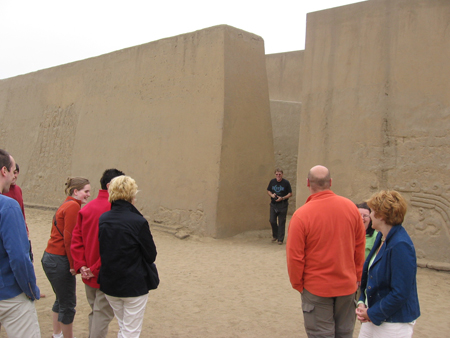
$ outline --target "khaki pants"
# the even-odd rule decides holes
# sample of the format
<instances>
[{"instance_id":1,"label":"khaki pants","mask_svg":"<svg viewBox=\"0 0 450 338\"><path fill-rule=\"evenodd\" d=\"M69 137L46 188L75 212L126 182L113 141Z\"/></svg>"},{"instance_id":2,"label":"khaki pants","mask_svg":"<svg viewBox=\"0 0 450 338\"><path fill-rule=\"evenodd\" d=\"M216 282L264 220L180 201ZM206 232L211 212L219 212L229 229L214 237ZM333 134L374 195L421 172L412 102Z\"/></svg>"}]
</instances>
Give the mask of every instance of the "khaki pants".
<instances>
[{"instance_id":1,"label":"khaki pants","mask_svg":"<svg viewBox=\"0 0 450 338\"><path fill-rule=\"evenodd\" d=\"M24 293L22 293L15 297L10 299L0 301L0 321L5 329L8 338L41 338L40 329L34 302L28 299Z\"/></svg>"},{"instance_id":2,"label":"khaki pants","mask_svg":"<svg viewBox=\"0 0 450 338\"><path fill-rule=\"evenodd\" d=\"M320 297L312 294L304 288L302 296L302 307L304 319L305 330L309 338L352 338L356 319L355 308L355 293L347 296L331 297Z\"/></svg>"},{"instance_id":3,"label":"khaki pants","mask_svg":"<svg viewBox=\"0 0 450 338\"><path fill-rule=\"evenodd\" d=\"M114 313L104 293L98 289L85 285L85 289L87 300L91 308L91 312L89 315L89 338L106 338L108 331L108 327L110 323L114 317Z\"/></svg>"}]
</instances>

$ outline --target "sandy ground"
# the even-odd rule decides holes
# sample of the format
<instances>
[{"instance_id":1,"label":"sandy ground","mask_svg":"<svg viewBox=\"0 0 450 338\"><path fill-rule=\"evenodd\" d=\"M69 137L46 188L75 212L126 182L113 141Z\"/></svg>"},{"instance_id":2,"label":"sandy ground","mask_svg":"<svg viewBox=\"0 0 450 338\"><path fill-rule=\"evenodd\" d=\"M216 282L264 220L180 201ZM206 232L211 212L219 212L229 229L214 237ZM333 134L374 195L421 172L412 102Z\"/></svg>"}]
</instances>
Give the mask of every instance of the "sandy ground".
<instances>
[{"instance_id":1,"label":"sandy ground","mask_svg":"<svg viewBox=\"0 0 450 338\"><path fill-rule=\"evenodd\" d=\"M229 239L218 240L207 238L191 237L181 240L165 232L152 229L158 252L157 264L161 280L160 288L150 292L141 337L259 337L305 337L299 293L291 288L287 274L285 259L285 247L270 242L270 230L245 233ZM450 335L450 273L418 268L418 285L421 310L422 314L415 327L414 337L442 337ZM39 288L48 296L36 302L42 337L51 337L51 307L55 298L50 285L42 269L40 261L50 233L51 221L54 212L28 208L26 214L35 256L35 267ZM84 285L78 275L77 284L78 305L74 325L74 333L77 338L88 337L88 316L90 309L85 298ZM118 326L115 318L110 326L108 337L117 337ZM358 336L360 325L357 321L354 337ZM7 337L3 328L0 337Z\"/></svg>"}]
</instances>

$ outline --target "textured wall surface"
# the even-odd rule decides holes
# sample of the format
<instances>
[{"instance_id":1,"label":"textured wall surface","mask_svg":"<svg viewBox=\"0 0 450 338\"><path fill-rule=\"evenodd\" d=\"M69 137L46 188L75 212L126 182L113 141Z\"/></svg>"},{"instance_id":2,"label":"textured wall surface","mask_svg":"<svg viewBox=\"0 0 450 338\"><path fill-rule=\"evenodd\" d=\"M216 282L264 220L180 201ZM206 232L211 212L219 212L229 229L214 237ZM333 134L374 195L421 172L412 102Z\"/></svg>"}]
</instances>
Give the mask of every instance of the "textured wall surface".
<instances>
[{"instance_id":1,"label":"textured wall surface","mask_svg":"<svg viewBox=\"0 0 450 338\"><path fill-rule=\"evenodd\" d=\"M266 64L268 80L270 100L296 102L300 102L302 97L301 95L302 91L303 73L304 51L292 51L294 52L279 53L266 55Z\"/></svg>"},{"instance_id":2,"label":"textured wall surface","mask_svg":"<svg viewBox=\"0 0 450 338\"><path fill-rule=\"evenodd\" d=\"M298 150L298 141L300 125L301 101L303 62L304 51L296 51L291 52L266 55L266 65L269 89L270 105L273 132L275 160L276 166L283 168L285 178L290 181L293 191L293 196L290 200L288 213L291 214L296 210L297 198L296 188L297 186L297 168L298 156L302 156Z\"/></svg>"},{"instance_id":3,"label":"textured wall surface","mask_svg":"<svg viewBox=\"0 0 450 338\"><path fill-rule=\"evenodd\" d=\"M0 147L9 150L21 166L20 182L26 203L55 206L63 202L65 178L69 176L85 176L91 180L95 196L99 186L98 181L104 169L117 167L136 179L139 186L137 206L151 221L183 228L189 232L216 237L230 236L246 230L267 228L266 196L260 193L260 187L266 185L274 164L273 141L267 134L272 135L263 39L258 36L227 26L217 26L191 33L161 40L96 57L0 81Z\"/></svg>"},{"instance_id":4,"label":"textured wall surface","mask_svg":"<svg viewBox=\"0 0 450 338\"><path fill-rule=\"evenodd\" d=\"M298 156L301 156L298 151L298 147L300 123L301 103L297 102L280 101L270 100L270 107L272 120L275 155L275 162L277 166L282 168L284 173L284 178L290 182L293 192L293 196L289 200L289 206L288 213L291 214L295 213L297 202L297 170ZM275 178L274 173L271 178Z\"/></svg>"},{"instance_id":5,"label":"textured wall surface","mask_svg":"<svg viewBox=\"0 0 450 338\"><path fill-rule=\"evenodd\" d=\"M378 189L397 188L409 201L409 210L404 224L415 243L419 258L430 261L450 262L450 167L450 83L447 78L450 73L450 2L446 0L427 1L423 0L373 0L308 14L304 63L299 153L306 156L298 165L298 187L309 170L314 164L323 164L331 169L334 191L357 202L367 198ZM307 191L302 190L303 199L307 197Z\"/></svg>"}]
</instances>

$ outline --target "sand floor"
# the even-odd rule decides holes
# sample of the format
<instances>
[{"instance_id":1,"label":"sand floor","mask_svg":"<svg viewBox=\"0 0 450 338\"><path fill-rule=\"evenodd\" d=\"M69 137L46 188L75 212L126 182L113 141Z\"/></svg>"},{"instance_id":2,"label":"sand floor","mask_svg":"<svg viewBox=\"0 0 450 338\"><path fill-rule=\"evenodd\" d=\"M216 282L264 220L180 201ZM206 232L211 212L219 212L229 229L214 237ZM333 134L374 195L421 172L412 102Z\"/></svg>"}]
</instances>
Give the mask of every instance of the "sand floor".
<instances>
[{"instance_id":1,"label":"sand floor","mask_svg":"<svg viewBox=\"0 0 450 338\"><path fill-rule=\"evenodd\" d=\"M193 337L305 337L299 293L291 288L288 278L285 260L285 247L270 242L270 230L250 232L227 239L218 240L191 236L183 241L164 231L151 229L158 250L157 265L160 274L161 284L157 290L150 291L141 337ZM415 326L414 337L450 337L450 273L419 268L417 277L421 310L422 314ZM51 308L55 297L42 269L40 261L49 236L53 211L28 208L26 214L35 256L35 267L39 288L48 296L36 302L42 337L52 337ZM78 275L77 280L77 312L74 323L74 333L77 338L88 338L88 316L90 309L85 298L84 285ZM115 318L110 326L108 337L117 337L118 326ZM358 337L360 325L357 321L353 337ZM0 337L7 337L3 328Z\"/></svg>"}]
</instances>

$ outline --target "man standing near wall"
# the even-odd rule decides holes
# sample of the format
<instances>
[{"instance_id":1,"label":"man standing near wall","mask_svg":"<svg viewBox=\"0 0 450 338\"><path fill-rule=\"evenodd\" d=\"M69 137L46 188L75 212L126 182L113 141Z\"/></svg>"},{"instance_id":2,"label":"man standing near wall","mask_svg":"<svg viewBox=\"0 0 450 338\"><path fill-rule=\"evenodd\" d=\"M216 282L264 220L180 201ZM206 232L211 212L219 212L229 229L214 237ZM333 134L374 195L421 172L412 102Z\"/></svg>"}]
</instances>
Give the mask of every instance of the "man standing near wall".
<instances>
[{"instance_id":1,"label":"man standing near wall","mask_svg":"<svg viewBox=\"0 0 450 338\"><path fill-rule=\"evenodd\" d=\"M99 219L102 214L111 209L111 205L108 200L109 196L107 189L111 180L116 177L124 175L124 173L116 169L108 169L103 174L100 180L101 186L101 190L99 190L98 197L90 202L79 211L77 222L72 234L71 251L72 257L74 261L74 268L77 272L81 272L82 279L85 284L86 297L91 308L91 312L89 315L89 338L106 338L109 324L114 317L114 313L107 300L104 293L100 291L97 279L101 264L99 249L98 233L99 229Z\"/></svg>"},{"instance_id":2,"label":"man standing near wall","mask_svg":"<svg viewBox=\"0 0 450 338\"><path fill-rule=\"evenodd\" d=\"M309 171L307 185L311 194L304 205L295 212L291 219L286 247L288 271L292 287L301 293L305 329L308 337L325 337L352 338L355 322L355 293L359 285L364 261L365 243L365 228L358 210L353 202L330 191L332 181L329 170L323 166L315 166Z\"/></svg>"},{"instance_id":3,"label":"man standing near wall","mask_svg":"<svg viewBox=\"0 0 450 338\"><path fill-rule=\"evenodd\" d=\"M288 200L292 195L291 183L283 178L283 170L277 168L275 171L276 178L272 179L269 183L267 190L268 195L271 197L270 210L270 222L272 229L272 242L278 242L279 245L283 244L285 233L285 226L288 207ZM278 217L278 223L276 222Z\"/></svg>"},{"instance_id":4,"label":"man standing near wall","mask_svg":"<svg viewBox=\"0 0 450 338\"><path fill-rule=\"evenodd\" d=\"M6 331L8 337L28 337L35 338L40 337L40 330L34 300L40 298L40 291L36 284L36 276L29 255L30 248L24 219L18 202L11 198L4 196L3 193L9 191L10 186L14 179L15 161L6 151L0 149L0 268L0 278L2 282L0 288L0 320Z\"/></svg>"}]
</instances>

